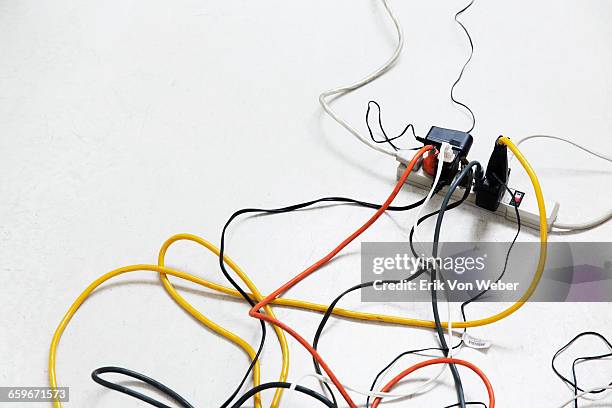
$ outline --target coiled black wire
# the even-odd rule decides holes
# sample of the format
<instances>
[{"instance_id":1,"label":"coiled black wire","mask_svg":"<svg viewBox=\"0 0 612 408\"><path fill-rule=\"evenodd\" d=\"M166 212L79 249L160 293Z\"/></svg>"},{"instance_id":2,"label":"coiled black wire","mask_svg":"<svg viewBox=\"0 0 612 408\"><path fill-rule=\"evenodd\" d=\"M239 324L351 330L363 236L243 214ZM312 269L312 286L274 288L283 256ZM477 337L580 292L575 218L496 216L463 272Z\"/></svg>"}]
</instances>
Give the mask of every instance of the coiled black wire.
<instances>
[{"instance_id":1,"label":"coiled black wire","mask_svg":"<svg viewBox=\"0 0 612 408\"><path fill-rule=\"evenodd\" d=\"M471 108L466 104L456 99L454 95L454 91L456 87L461 80L466 69L473 57L474 51L474 44L471 35L466 27L459 19L460 16L472 6L475 0L471 0L465 7L456 13L454 18L457 24L462 28L466 35L468 39L470 47L470 52L468 58L462 68L457 79L452 85L450 93L451 99L454 103L463 107L468 111L471 117L472 121L471 127L465 132L469 133L475 129L476 120L475 115Z\"/></svg>"},{"instance_id":2,"label":"coiled black wire","mask_svg":"<svg viewBox=\"0 0 612 408\"><path fill-rule=\"evenodd\" d=\"M583 332L577 335L565 345L556 352L552 358L551 365L554 372L563 382L571 386L574 392L574 396L577 396L579 392L585 391L578 385L576 371L576 365L581 362L588 361L599 360L612 357L612 344L604 336L597 332L587 331L588 332ZM610 353L580 357L575 359L572 364L572 374L573 380L570 380L562 374L557 368L555 363L558 357L564 352L576 341L581 338L587 336L596 337L604 342L610 350ZM604 389L591 391L590 394L598 394L607 391ZM578 399L574 399L574 407L578 408ZM612 382L608 385L612 386Z\"/></svg>"},{"instance_id":3,"label":"coiled black wire","mask_svg":"<svg viewBox=\"0 0 612 408\"><path fill-rule=\"evenodd\" d=\"M372 100L368 102L365 118L366 125L371 139L374 142L379 144L383 143L387 143L396 151L401 150L392 142L395 140L400 138L406 134L408 130L411 130L413 136L416 141L416 135L415 130L413 124L409 124L404 128L402 132L396 136L390 138L387 134L385 130L382 121L381 105L376 101ZM369 117L371 109L371 105L375 105L377 107L378 115L378 124L382 134L384 138L383 140L377 140L374 136L372 129L370 125ZM412 150L419 148L409 149Z\"/></svg>"},{"instance_id":4,"label":"coiled black wire","mask_svg":"<svg viewBox=\"0 0 612 408\"><path fill-rule=\"evenodd\" d=\"M108 388L125 394L145 402L158 408L171 408L171 407L153 398L122 385L108 381L100 377L101 374L110 373L120 374L143 382L151 386L178 403L182 408L195 408L191 404L175 391L160 382L145 375L134 371L119 367L110 367L102 367L97 369L92 372L91 377L96 383Z\"/></svg>"}]
</instances>

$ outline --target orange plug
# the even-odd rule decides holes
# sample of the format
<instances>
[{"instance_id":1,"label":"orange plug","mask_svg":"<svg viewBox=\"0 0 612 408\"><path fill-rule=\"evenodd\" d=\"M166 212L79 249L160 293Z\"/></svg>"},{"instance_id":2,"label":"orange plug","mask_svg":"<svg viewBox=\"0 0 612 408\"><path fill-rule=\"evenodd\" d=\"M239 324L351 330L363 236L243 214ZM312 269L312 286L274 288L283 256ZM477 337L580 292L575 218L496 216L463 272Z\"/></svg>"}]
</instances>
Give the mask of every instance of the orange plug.
<instances>
[{"instance_id":1,"label":"orange plug","mask_svg":"<svg viewBox=\"0 0 612 408\"><path fill-rule=\"evenodd\" d=\"M438 154L439 156L439 152L436 148L435 152L434 150L429 151L428 154L423 160L422 166L424 171L429 175L433 177L435 177L436 173L438 160L437 159Z\"/></svg>"}]
</instances>

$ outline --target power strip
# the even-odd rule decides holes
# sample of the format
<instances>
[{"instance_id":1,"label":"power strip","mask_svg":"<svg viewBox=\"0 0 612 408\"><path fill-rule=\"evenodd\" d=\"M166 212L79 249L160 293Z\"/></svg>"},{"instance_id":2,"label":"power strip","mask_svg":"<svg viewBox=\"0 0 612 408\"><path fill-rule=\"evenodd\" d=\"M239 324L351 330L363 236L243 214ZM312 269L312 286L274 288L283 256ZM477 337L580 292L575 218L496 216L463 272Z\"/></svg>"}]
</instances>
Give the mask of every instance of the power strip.
<instances>
[{"instance_id":1,"label":"power strip","mask_svg":"<svg viewBox=\"0 0 612 408\"><path fill-rule=\"evenodd\" d=\"M520 191L511 187L512 196L506 191L498 208L494 213L488 210L482 209L484 211L495 214L513 222L517 221L514 202L518 202L518 209L522 225L539 230L539 211L536 199L534 194ZM406 183L427 191L431 189L433 182L433 177L427 174L422 168L420 161L407 178ZM547 223L549 231L557 217L559 209L559 203L554 201L545 201ZM398 155L398 159L399 163L397 171L397 178L399 179L406 169L406 167L412 158L411 151L406 155ZM464 193L464 189L460 186L453 194L453 199L460 199ZM472 189L466 201L475 207L475 193ZM449 190L446 186L441 192L443 193Z\"/></svg>"}]
</instances>

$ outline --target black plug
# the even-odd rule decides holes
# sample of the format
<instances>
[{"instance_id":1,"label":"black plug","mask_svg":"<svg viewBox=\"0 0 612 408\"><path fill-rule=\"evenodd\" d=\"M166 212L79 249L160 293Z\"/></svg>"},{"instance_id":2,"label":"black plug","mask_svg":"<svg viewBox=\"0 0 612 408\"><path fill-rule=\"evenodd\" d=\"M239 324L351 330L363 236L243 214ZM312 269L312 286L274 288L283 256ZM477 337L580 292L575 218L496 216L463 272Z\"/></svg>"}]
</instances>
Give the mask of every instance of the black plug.
<instances>
[{"instance_id":1,"label":"black plug","mask_svg":"<svg viewBox=\"0 0 612 408\"><path fill-rule=\"evenodd\" d=\"M505 192L505 186L508 181L510 171L508 165L508 159L507 146L499 143L499 137L496 141L494 149L491 155L484 175L477 175L475 188L476 196L476 205L483 208L493 211L497 210Z\"/></svg>"},{"instance_id":2,"label":"black plug","mask_svg":"<svg viewBox=\"0 0 612 408\"><path fill-rule=\"evenodd\" d=\"M430 129L426 137L417 137L417 139L426 145L431 145L440 150L443 143L448 143L452 149L454 157L451 163L444 163L439 183L440 186L450 185L457 174L459 170L460 162L466 158L472 145L473 139L471 135L465 132L433 126Z\"/></svg>"}]
</instances>

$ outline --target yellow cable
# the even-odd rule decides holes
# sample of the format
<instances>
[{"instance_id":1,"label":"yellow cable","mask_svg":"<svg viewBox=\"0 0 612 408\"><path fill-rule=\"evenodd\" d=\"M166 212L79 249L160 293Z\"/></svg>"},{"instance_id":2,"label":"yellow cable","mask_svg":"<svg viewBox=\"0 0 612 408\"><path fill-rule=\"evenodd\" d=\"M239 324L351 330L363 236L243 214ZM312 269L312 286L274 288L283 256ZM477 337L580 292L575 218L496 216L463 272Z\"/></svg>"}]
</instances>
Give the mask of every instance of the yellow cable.
<instances>
[{"instance_id":1,"label":"yellow cable","mask_svg":"<svg viewBox=\"0 0 612 408\"><path fill-rule=\"evenodd\" d=\"M162 246L158 258L158 265L164 266L165 255L168 249L173 243L183 240L191 241L200 245L219 256L220 252L218 248L204 239L195 235L189 234L177 234L168 239ZM287 340L282 329L276 326L272 326L275 332L280 344L282 356L282 366L279 381L286 382L289 368L289 350ZM240 278L252 292L251 296L257 303L264 298L255 285L239 266L228 256L224 254L224 261ZM165 288L170 295L178 304L189 312L195 310L176 290L165 273L160 273L161 280ZM271 408L278 408L283 392L283 388L278 388L271 403ZM263 308L267 314L276 319L271 307L267 306Z\"/></svg>"},{"instance_id":2,"label":"yellow cable","mask_svg":"<svg viewBox=\"0 0 612 408\"><path fill-rule=\"evenodd\" d=\"M513 142L505 136L498 141L510 149L526 171L533 185L538 205L540 220L540 251L538 265L531 284L523 296L514 304L501 312L486 318L464 322L454 322L453 326L457 328L466 328L487 325L503 319L522 307L535 291L540 280L545 266L547 251L547 235L548 229L545 205L541 187L533 169L524 156ZM66 314L54 334L51 346L49 360L49 372L51 387L57 387L55 368L55 360L57 345L63 331L76 311L91 292L103 282L122 273L140 270L148 270L179 277L208 288L235 297L241 297L238 291L200 278L186 273L155 265L134 265L112 271L94 281L77 299ZM420 327L435 327L435 323L431 321L371 313L360 312L339 308L335 308L332 314L355 319ZM192 308L196 318L204 323L209 322L222 331L214 330L238 344L253 358L254 352L248 343L217 325L207 319L187 303L183 304L178 303L188 311ZM320 312L325 312L329 306L305 301L282 298L274 299L273 304ZM259 364L254 368L254 384L259 384ZM261 293L248 286L255 294L250 294L255 301L262 298ZM218 249L209 243L205 247L218 254ZM61 408L61 403L55 401L54 408ZM230 266L234 265L239 270L238 266L231 262ZM446 327L446 323L442 321L442 326ZM177 294L176 300L182 298ZM163 264L163 255L160 254ZM197 317L199 315L204 321Z\"/></svg>"},{"instance_id":3,"label":"yellow cable","mask_svg":"<svg viewBox=\"0 0 612 408\"><path fill-rule=\"evenodd\" d=\"M508 137L501 137L499 143L507 145L519 161L529 176L532 183L538 204L540 223L540 242L541 240L539 259L535 274L528 289L518 301L508 308L497 314L486 318L464 322L453 322L453 327L460 328L467 328L481 326L496 322L518 310L531 296L537 287L544 269L547 252L547 234L548 230L545 205L541 186L533 169L524 156L513 142ZM359 312L335 307L333 314L339 316L361 320L387 323L410 326L435 328L435 323L433 321L371 313ZM272 303L276 305L285 306L312 311L325 312L329 306L305 301L285 298L277 298ZM230 288L203 280L198 278L198 284L213 290L235 297L241 297L238 292ZM447 326L447 322L442 322L443 327Z\"/></svg>"},{"instance_id":4,"label":"yellow cable","mask_svg":"<svg viewBox=\"0 0 612 408\"><path fill-rule=\"evenodd\" d=\"M49 378L51 389L57 389L56 366L56 360L57 348L62 334L75 313L91 293L101 284L114 277L129 272L144 271L148 271L175 276L195 283L199 283L200 279L187 273L157 265L150 265L143 264L139 265L133 265L120 268L107 273L97 279L86 288L73 303L58 326L53 336L50 348L49 357ZM241 347L248 355L252 362L256 354L252 347L245 341L233 333L208 319L197 310L185 301L181 306L197 319L209 328L224 337ZM253 368L253 383L257 386L260 382L260 367L258 361ZM59 400L55 400L53 404L55 408L61 408L62 404ZM261 408L261 402L260 398L255 398L255 407ZM180 299L175 300L180 303Z\"/></svg>"}]
</instances>

